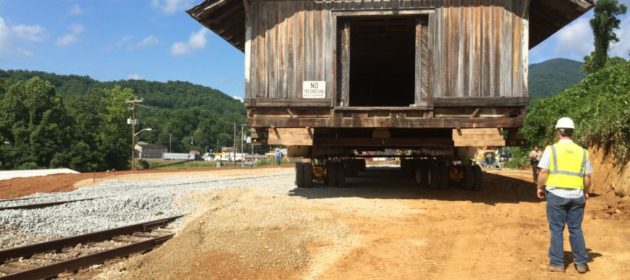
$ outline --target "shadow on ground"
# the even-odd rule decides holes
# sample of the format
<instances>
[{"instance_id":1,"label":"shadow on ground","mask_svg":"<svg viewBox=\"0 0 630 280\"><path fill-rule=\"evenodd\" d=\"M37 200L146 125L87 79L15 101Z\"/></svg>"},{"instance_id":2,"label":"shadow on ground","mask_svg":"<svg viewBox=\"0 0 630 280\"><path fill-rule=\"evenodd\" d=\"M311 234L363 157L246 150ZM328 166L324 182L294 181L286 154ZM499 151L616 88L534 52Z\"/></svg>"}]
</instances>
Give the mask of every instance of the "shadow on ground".
<instances>
[{"instance_id":1,"label":"shadow on ground","mask_svg":"<svg viewBox=\"0 0 630 280\"><path fill-rule=\"evenodd\" d=\"M566 268L571 267L574 262L574 258L572 252L570 251L564 251L564 259L566 266L567 264ZM588 262L590 263L591 262L596 258L603 256L601 253L595 252L588 248L587 249L589 256Z\"/></svg>"},{"instance_id":2,"label":"shadow on ground","mask_svg":"<svg viewBox=\"0 0 630 280\"><path fill-rule=\"evenodd\" d=\"M405 174L398 168L369 168L365 171L359 173L357 177L346 178L346 184L345 188L329 187L321 183L312 188L294 188L289 195L304 197L310 199L316 199L346 197L357 197L375 199L432 199L450 201L468 201L492 205L499 203L542 202L536 196L536 186L531 182L512 177L484 172L481 191L471 191L451 186L445 189L430 189L426 187L421 187L416 185L413 177Z\"/></svg>"}]
</instances>

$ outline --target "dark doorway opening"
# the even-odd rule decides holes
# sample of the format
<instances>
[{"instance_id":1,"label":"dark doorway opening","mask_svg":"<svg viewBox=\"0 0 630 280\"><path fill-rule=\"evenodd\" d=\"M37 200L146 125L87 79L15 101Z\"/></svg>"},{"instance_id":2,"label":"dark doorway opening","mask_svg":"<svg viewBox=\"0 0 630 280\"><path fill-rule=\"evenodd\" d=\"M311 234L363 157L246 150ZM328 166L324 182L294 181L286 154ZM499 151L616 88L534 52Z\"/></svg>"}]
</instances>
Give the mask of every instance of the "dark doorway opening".
<instances>
[{"instance_id":1,"label":"dark doorway opening","mask_svg":"<svg viewBox=\"0 0 630 280\"><path fill-rule=\"evenodd\" d=\"M409 106L415 102L414 90L415 74L415 34L417 17L407 16L383 16L379 17L353 17L348 19L350 23L350 57L349 106L374 107L392 107Z\"/></svg>"}]
</instances>

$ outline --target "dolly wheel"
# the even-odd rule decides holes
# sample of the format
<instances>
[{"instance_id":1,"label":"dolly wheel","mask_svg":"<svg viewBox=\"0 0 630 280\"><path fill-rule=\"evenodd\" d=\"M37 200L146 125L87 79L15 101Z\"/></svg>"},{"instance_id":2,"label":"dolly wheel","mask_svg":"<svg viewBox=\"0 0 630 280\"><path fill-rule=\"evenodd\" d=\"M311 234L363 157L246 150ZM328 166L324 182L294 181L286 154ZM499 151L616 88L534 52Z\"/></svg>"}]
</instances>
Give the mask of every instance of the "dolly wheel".
<instances>
[{"instance_id":1,"label":"dolly wheel","mask_svg":"<svg viewBox=\"0 0 630 280\"><path fill-rule=\"evenodd\" d=\"M477 165L476 165L471 168L473 168L474 178L474 188L472 188L476 191L480 191L482 187L482 181L483 183L482 176L483 178L481 167Z\"/></svg>"},{"instance_id":2,"label":"dolly wheel","mask_svg":"<svg viewBox=\"0 0 630 280\"><path fill-rule=\"evenodd\" d=\"M425 180L424 175L423 165L418 163L416 163L415 166L414 171L415 169L415 181L418 186L421 186Z\"/></svg>"},{"instance_id":3,"label":"dolly wheel","mask_svg":"<svg viewBox=\"0 0 630 280\"><path fill-rule=\"evenodd\" d=\"M313 168L312 163L309 163L297 162L295 166L296 166L296 181L295 183L298 188L305 188L312 187L313 185Z\"/></svg>"},{"instance_id":4,"label":"dolly wheel","mask_svg":"<svg viewBox=\"0 0 630 280\"><path fill-rule=\"evenodd\" d=\"M429 168L428 177L428 184L430 188L435 189L439 188L440 186L440 170L439 166L435 164L431 164Z\"/></svg>"},{"instance_id":5,"label":"dolly wheel","mask_svg":"<svg viewBox=\"0 0 630 280\"><path fill-rule=\"evenodd\" d=\"M464 165L464 176L463 185L464 189L471 190L475 189L474 188L474 186L475 176L473 171L473 167L469 165Z\"/></svg>"},{"instance_id":6,"label":"dolly wheel","mask_svg":"<svg viewBox=\"0 0 630 280\"><path fill-rule=\"evenodd\" d=\"M344 164L343 162L339 162L335 164L336 168L336 185L339 187L345 187L346 180L345 179Z\"/></svg>"},{"instance_id":7,"label":"dolly wheel","mask_svg":"<svg viewBox=\"0 0 630 280\"><path fill-rule=\"evenodd\" d=\"M336 163L332 162L327 162L326 165L326 185L330 187L338 186L337 185L337 167Z\"/></svg>"}]
</instances>

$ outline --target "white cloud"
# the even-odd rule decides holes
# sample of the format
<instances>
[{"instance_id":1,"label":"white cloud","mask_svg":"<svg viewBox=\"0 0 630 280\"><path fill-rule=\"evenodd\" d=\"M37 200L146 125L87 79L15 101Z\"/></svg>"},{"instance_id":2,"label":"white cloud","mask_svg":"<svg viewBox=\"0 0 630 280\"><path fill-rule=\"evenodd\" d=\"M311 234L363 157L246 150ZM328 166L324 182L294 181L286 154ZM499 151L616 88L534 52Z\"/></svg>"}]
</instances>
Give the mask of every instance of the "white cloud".
<instances>
[{"instance_id":1,"label":"white cloud","mask_svg":"<svg viewBox=\"0 0 630 280\"><path fill-rule=\"evenodd\" d=\"M70 45L76 42L79 38L80 34L84 31L84 27L83 26L79 24L75 24L70 27L70 32L63 35L58 38L57 39L55 43L58 47L65 47Z\"/></svg>"},{"instance_id":2,"label":"white cloud","mask_svg":"<svg viewBox=\"0 0 630 280\"><path fill-rule=\"evenodd\" d=\"M147 36L140 40L134 40L134 36L128 35L123 37L113 44L101 49L105 52L109 52L114 50L123 48L129 50L140 49L154 45L159 43L159 39L156 36L152 35Z\"/></svg>"},{"instance_id":3,"label":"white cloud","mask_svg":"<svg viewBox=\"0 0 630 280\"><path fill-rule=\"evenodd\" d=\"M113 44L105 47L103 49L104 52L109 52L119 48L121 48L129 44L129 43L133 38L133 36L128 35L123 37Z\"/></svg>"},{"instance_id":4,"label":"white cloud","mask_svg":"<svg viewBox=\"0 0 630 280\"><path fill-rule=\"evenodd\" d=\"M45 32L44 28L38 25L26 25L20 24L12 27L11 29L14 34L19 38L34 42L38 42L43 41Z\"/></svg>"},{"instance_id":5,"label":"white cloud","mask_svg":"<svg viewBox=\"0 0 630 280\"><path fill-rule=\"evenodd\" d=\"M129 81L130 80L144 80L144 78L138 74L137 73L133 73L128 76Z\"/></svg>"},{"instance_id":6,"label":"white cloud","mask_svg":"<svg viewBox=\"0 0 630 280\"><path fill-rule=\"evenodd\" d=\"M573 57L581 60L586 55L590 54L594 49L593 43L594 39L588 18L582 17L560 30L556 36L556 42L555 55L559 55L565 57Z\"/></svg>"},{"instance_id":7,"label":"white cloud","mask_svg":"<svg viewBox=\"0 0 630 280\"><path fill-rule=\"evenodd\" d=\"M0 17L0 56L8 55L33 56L33 52L29 50L19 47L20 42L39 42L44 40L45 34L45 29L38 25L28 25L20 24L12 26L6 23L2 17Z\"/></svg>"},{"instance_id":8,"label":"white cloud","mask_svg":"<svg viewBox=\"0 0 630 280\"><path fill-rule=\"evenodd\" d=\"M207 42L207 38L208 30L203 27L198 31L191 34L187 42L176 42L172 45L171 50L171 55L181 55L189 53L195 50L205 48Z\"/></svg>"},{"instance_id":9,"label":"white cloud","mask_svg":"<svg viewBox=\"0 0 630 280\"><path fill-rule=\"evenodd\" d=\"M621 21L619 29L615 30L616 34L619 39L619 42L612 44L610 48L609 54L611 57L614 56L626 57L630 56L630 15L626 15L626 17Z\"/></svg>"},{"instance_id":10,"label":"white cloud","mask_svg":"<svg viewBox=\"0 0 630 280\"><path fill-rule=\"evenodd\" d=\"M151 35L144 38L139 42L135 45L139 48L143 48L149 46L154 45L159 43L159 40L156 36L152 35Z\"/></svg>"},{"instance_id":11,"label":"white cloud","mask_svg":"<svg viewBox=\"0 0 630 280\"><path fill-rule=\"evenodd\" d=\"M84 12L78 4L74 4L70 9L69 14L75 16L81 15Z\"/></svg>"},{"instance_id":12,"label":"white cloud","mask_svg":"<svg viewBox=\"0 0 630 280\"><path fill-rule=\"evenodd\" d=\"M0 54L4 54L6 51L7 53L10 48L10 36L11 31L9 28L6 24L3 18L0 17Z\"/></svg>"},{"instance_id":13,"label":"white cloud","mask_svg":"<svg viewBox=\"0 0 630 280\"><path fill-rule=\"evenodd\" d=\"M190 0L151 0L151 6L157 9L158 9L165 14L172 14L180 10L184 10L186 8L190 5L192 1Z\"/></svg>"},{"instance_id":14,"label":"white cloud","mask_svg":"<svg viewBox=\"0 0 630 280\"><path fill-rule=\"evenodd\" d=\"M243 98L242 98L238 96L232 96L232 98L237 100L241 102L243 102Z\"/></svg>"}]
</instances>

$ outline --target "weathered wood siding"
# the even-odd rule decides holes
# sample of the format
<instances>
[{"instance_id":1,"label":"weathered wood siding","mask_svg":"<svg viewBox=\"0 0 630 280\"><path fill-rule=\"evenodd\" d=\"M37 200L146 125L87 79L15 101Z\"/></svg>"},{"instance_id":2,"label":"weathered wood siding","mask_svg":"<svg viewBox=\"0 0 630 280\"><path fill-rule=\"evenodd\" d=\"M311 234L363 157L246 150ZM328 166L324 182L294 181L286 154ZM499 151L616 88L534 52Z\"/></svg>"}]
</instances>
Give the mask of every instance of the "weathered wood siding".
<instances>
[{"instance_id":1,"label":"weathered wood siding","mask_svg":"<svg viewBox=\"0 0 630 280\"><path fill-rule=\"evenodd\" d=\"M332 26L333 22L331 10L316 9L314 1L258 1L251 3L251 40L251 52L245 56L250 56L249 74L250 80L247 86L247 97L289 99L302 97L302 81L327 81L327 95L333 93L335 85L334 66L336 28Z\"/></svg>"},{"instance_id":2,"label":"weathered wood siding","mask_svg":"<svg viewBox=\"0 0 630 280\"><path fill-rule=\"evenodd\" d=\"M257 100L269 99L298 100L302 97L302 81L326 81L326 96L328 100L343 100L336 95L341 92L337 79L339 68L337 61L338 54L337 49L339 37L336 17L353 12L380 11L395 11L399 13L407 13L415 11L429 11L427 36L421 36L421 44L429 49L421 62L422 80L429 80L428 85L423 85L422 97L516 97L527 96L528 0L407 0L307 1L249 0L248 23L246 35L246 98Z\"/></svg>"}]
</instances>

